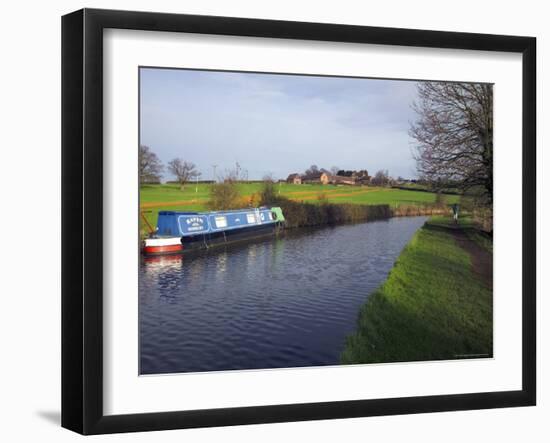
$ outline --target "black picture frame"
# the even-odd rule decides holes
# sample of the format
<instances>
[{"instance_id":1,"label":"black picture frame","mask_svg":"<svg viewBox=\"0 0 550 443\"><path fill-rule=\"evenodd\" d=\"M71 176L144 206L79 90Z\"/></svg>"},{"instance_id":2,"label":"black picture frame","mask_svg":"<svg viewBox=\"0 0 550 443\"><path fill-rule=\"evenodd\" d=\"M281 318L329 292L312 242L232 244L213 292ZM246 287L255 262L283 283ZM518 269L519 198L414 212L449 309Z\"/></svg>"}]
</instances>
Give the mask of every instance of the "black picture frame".
<instances>
[{"instance_id":1,"label":"black picture frame","mask_svg":"<svg viewBox=\"0 0 550 443\"><path fill-rule=\"evenodd\" d=\"M62 20L62 426L82 434L94 434L339 418L536 405L536 102L536 38L525 37L401 29L192 15L83 9L64 16ZM491 392L298 404L290 404L106 416L103 412L103 306L102 291L103 149L103 88L103 30L108 28L293 39L434 48L445 48L522 53L522 159L523 228L522 237L522 389L517 391Z\"/></svg>"}]
</instances>

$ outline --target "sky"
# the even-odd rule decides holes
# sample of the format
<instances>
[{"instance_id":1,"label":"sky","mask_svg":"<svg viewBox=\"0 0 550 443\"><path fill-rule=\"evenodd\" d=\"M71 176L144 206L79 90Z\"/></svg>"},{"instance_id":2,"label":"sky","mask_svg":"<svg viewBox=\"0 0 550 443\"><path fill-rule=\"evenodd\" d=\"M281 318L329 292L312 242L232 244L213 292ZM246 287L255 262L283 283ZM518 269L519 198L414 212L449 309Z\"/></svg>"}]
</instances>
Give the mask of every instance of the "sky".
<instances>
[{"instance_id":1,"label":"sky","mask_svg":"<svg viewBox=\"0 0 550 443\"><path fill-rule=\"evenodd\" d=\"M334 166L354 170L367 169L372 176L379 169L388 170L392 177L416 178L415 163L412 156L412 142L408 134L410 124L416 117L411 106L416 97L416 82L409 81L246 73L150 68L140 68L140 143L149 146L165 164L176 156L195 163L201 174L200 180L212 180L215 164L217 177L234 167L237 161L250 179L260 179L269 174L277 179L286 177L291 173L300 173L314 164L321 168L329 169ZM163 179L173 179L166 171Z\"/></svg>"}]
</instances>

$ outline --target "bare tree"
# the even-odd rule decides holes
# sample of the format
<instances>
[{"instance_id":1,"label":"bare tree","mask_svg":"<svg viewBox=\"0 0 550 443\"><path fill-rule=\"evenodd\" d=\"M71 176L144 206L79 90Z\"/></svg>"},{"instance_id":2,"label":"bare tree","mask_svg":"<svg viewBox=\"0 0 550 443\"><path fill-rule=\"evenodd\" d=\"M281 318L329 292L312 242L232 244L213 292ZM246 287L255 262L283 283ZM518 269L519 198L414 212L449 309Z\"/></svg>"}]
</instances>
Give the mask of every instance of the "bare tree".
<instances>
[{"instance_id":1,"label":"bare tree","mask_svg":"<svg viewBox=\"0 0 550 443\"><path fill-rule=\"evenodd\" d=\"M263 183L259 193L259 204L263 206L266 205L270 205L276 203L278 199L278 193L276 189L274 177L272 173L267 173L262 179ZM280 191L280 182L279 184L279 193Z\"/></svg>"},{"instance_id":2,"label":"bare tree","mask_svg":"<svg viewBox=\"0 0 550 443\"><path fill-rule=\"evenodd\" d=\"M197 178L202 174L196 170L196 166L194 163L186 161L180 158L175 158L168 163L168 169L171 174L175 176L179 183L182 191L186 183L191 180Z\"/></svg>"},{"instance_id":3,"label":"bare tree","mask_svg":"<svg viewBox=\"0 0 550 443\"><path fill-rule=\"evenodd\" d=\"M332 166L330 169L330 171L331 175L335 176L338 175L338 171L340 170L338 166Z\"/></svg>"},{"instance_id":4,"label":"bare tree","mask_svg":"<svg viewBox=\"0 0 550 443\"><path fill-rule=\"evenodd\" d=\"M320 171L318 166L316 165L311 165L310 168L306 169L305 171L305 175L308 176L318 174Z\"/></svg>"},{"instance_id":5,"label":"bare tree","mask_svg":"<svg viewBox=\"0 0 550 443\"><path fill-rule=\"evenodd\" d=\"M163 171L163 166L157 155L146 145L139 145L139 180L140 184L159 182Z\"/></svg>"},{"instance_id":6,"label":"bare tree","mask_svg":"<svg viewBox=\"0 0 550 443\"><path fill-rule=\"evenodd\" d=\"M491 84L424 82L418 84L418 101L412 106L418 115L418 120L410 126L410 134L417 142L415 156L419 175L432 183L458 182L465 191L474 188L482 188L485 192L488 202L492 204L493 188L493 89Z\"/></svg>"},{"instance_id":7,"label":"bare tree","mask_svg":"<svg viewBox=\"0 0 550 443\"><path fill-rule=\"evenodd\" d=\"M372 177L371 182L374 186L387 186L391 183L391 179L387 170L380 170L375 173L374 177Z\"/></svg>"},{"instance_id":8,"label":"bare tree","mask_svg":"<svg viewBox=\"0 0 550 443\"><path fill-rule=\"evenodd\" d=\"M237 209L243 206L243 200L240 194L238 185L239 179L239 171L237 167L233 170L228 170L223 176L219 178L218 182L212 184L210 191L210 197L207 205L210 209L217 210Z\"/></svg>"}]
</instances>

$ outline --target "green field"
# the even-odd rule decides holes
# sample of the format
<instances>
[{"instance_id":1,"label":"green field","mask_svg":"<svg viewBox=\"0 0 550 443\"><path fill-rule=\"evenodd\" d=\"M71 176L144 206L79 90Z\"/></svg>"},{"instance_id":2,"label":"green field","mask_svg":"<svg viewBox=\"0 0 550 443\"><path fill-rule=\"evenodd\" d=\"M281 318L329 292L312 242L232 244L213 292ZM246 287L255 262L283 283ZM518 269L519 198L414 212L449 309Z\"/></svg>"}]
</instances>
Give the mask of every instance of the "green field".
<instances>
[{"instance_id":1,"label":"green field","mask_svg":"<svg viewBox=\"0 0 550 443\"><path fill-rule=\"evenodd\" d=\"M344 364L449 359L471 356L492 356L492 289L488 275L484 275L475 264L485 260L485 270L492 269L492 242L486 239L483 243L475 240L467 232L470 226L454 229L441 217L434 219L419 230L402 252L384 284L370 296L360 311L356 333L349 337L341 357Z\"/></svg>"},{"instance_id":2,"label":"green field","mask_svg":"<svg viewBox=\"0 0 550 443\"><path fill-rule=\"evenodd\" d=\"M325 197L330 203L347 203L373 205L386 204L395 207L402 205L422 205L433 204L437 196L433 193L377 187L363 187L324 185L312 185L308 184L298 185L282 183L275 185L277 191L280 195L293 200L314 203L318 202L321 195ZM140 207L150 224L155 225L159 210L203 211L207 209L206 204L209 198L210 184L187 184L183 190L176 184L162 184L160 185L143 185L140 189ZM238 183L239 190L243 198L243 207L254 203L254 196L260 192L262 183ZM455 203L461 198L457 195L444 195L445 203Z\"/></svg>"}]
</instances>

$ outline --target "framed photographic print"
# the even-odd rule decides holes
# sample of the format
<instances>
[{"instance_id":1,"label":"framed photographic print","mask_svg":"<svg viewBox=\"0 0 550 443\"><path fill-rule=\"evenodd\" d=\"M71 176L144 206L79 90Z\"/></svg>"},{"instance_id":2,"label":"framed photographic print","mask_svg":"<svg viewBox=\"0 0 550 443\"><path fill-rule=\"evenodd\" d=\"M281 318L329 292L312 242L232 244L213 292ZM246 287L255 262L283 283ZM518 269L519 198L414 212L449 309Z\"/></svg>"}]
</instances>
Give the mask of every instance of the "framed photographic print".
<instances>
[{"instance_id":1,"label":"framed photographic print","mask_svg":"<svg viewBox=\"0 0 550 443\"><path fill-rule=\"evenodd\" d=\"M534 38L234 18L84 9L62 17L62 169L63 173L62 426L83 434L92 434L535 405L536 396L535 289L535 78L536 42Z\"/></svg>"}]
</instances>

